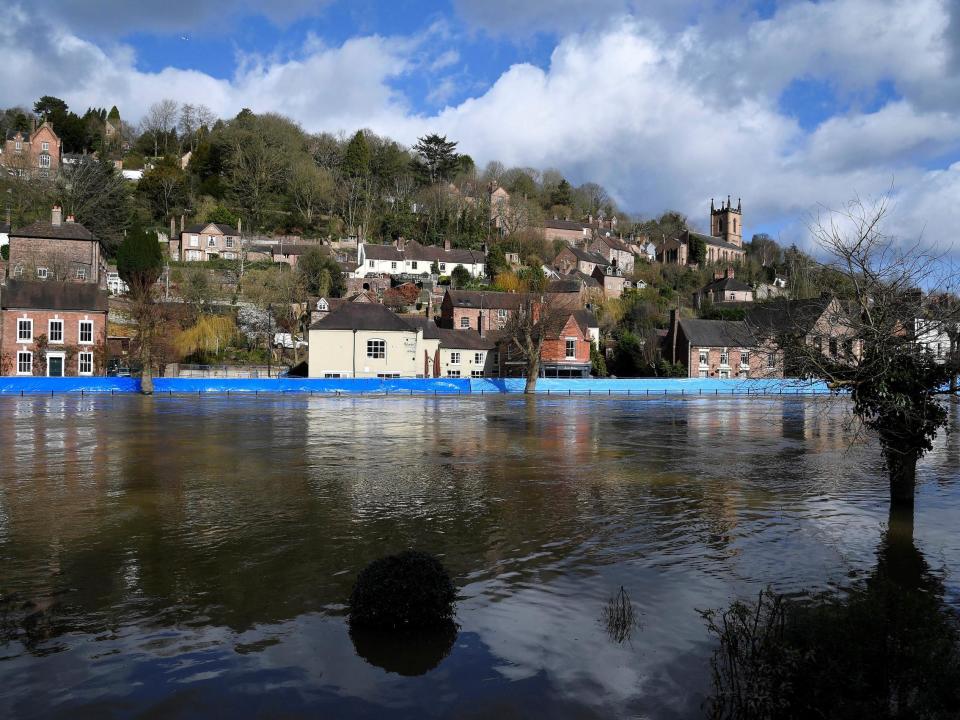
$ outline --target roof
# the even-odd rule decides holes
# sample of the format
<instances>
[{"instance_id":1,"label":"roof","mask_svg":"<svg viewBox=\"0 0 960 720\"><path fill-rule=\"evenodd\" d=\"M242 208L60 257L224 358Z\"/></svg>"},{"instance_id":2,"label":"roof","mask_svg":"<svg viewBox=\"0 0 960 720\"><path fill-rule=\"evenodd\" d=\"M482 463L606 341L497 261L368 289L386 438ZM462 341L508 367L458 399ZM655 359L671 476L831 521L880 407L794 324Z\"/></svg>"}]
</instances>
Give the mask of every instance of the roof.
<instances>
[{"instance_id":1,"label":"roof","mask_svg":"<svg viewBox=\"0 0 960 720\"><path fill-rule=\"evenodd\" d=\"M621 238L610 235L599 235L598 240L602 242L612 249L632 254L632 249Z\"/></svg>"},{"instance_id":2,"label":"roof","mask_svg":"<svg viewBox=\"0 0 960 720\"><path fill-rule=\"evenodd\" d=\"M745 249L732 243L727 242L717 237L691 231L687 231L688 238L697 238L703 240L706 244L721 248L745 253Z\"/></svg>"},{"instance_id":3,"label":"roof","mask_svg":"<svg viewBox=\"0 0 960 720\"><path fill-rule=\"evenodd\" d=\"M96 284L46 281L25 281L8 279L6 286L0 292L0 305L5 309L19 309L70 310L94 312L106 312L108 308L108 297L106 291L101 291Z\"/></svg>"},{"instance_id":4,"label":"roof","mask_svg":"<svg viewBox=\"0 0 960 720\"><path fill-rule=\"evenodd\" d=\"M441 328L437 328L439 333L440 347L447 349L458 349L471 351L478 350L491 350L495 348L496 344L494 340L488 336L482 336L474 330L462 330Z\"/></svg>"},{"instance_id":5,"label":"roof","mask_svg":"<svg viewBox=\"0 0 960 720\"><path fill-rule=\"evenodd\" d=\"M586 330L590 328L599 328L599 324L594 313L585 309L581 309L574 311L573 315L580 326Z\"/></svg>"},{"instance_id":6,"label":"roof","mask_svg":"<svg viewBox=\"0 0 960 720\"><path fill-rule=\"evenodd\" d=\"M272 254L293 255L300 255L305 253L310 248L319 246L315 244L284 244L280 245L270 245Z\"/></svg>"},{"instance_id":7,"label":"roof","mask_svg":"<svg viewBox=\"0 0 960 720\"><path fill-rule=\"evenodd\" d=\"M575 230L579 231L592 228L588 224L576 221L551 219L544 222L544 227L549 229Z\"/></svg>"},{"instance_id":8,"label":"roof","mask_svg":"<svg viewBox=\"0 0 960 720\"><path fill-rule=\"evenodd\" d=\"M594 264L606 266L610 264L610 261L605 257L595 252L572 246L569 246L561 251L561 253L567 250L573 253L576 258L581 261L594 263Z\"/></svg>"},{"instance_id":9,"label":"roof","mask_svg":"<svg viewBox=\"0 0 960 720\"><path fill-rule=\"evenodd\" d=\"M368 330L391 331L411 331L412 327L389 309L378 303L367 303L349 302L343 304L312 325L310 330Z\"/></svg>"},{"instance_id":10,"label":"roof","mask_svg":"<svg viewBox=\"0 0 960 720\"><path fill-rule=\"evenodd\" d=\"M9 233L10 231L10 225L6 223L0 222L0 233Z\"/></svg>"},{"instance_id":11,"label":"roof","mask_svg":"<svg viewBox=\"0 0 960 720\"><path fill-rule=\"evenodd\" d=\"M707 320L697 319L680 319L679 324L684 335L691 345L701 347L747 347L756 345L757 341L746 322L740 321Z\"/></svg>"},{"instance_id":12,"label":"roof","mask_svg":"<svg viewBox=\"0 0 960 720\"><path fill-rule=\"evenodd\" d=\"M717 291L722 292L752 292L753 288L734 278L725 277L713 281L702 288L700 293L708 293Z\"/></svg>"},{"instance_id":13,"label":"roof","mask_svg":"<svg viewBox=\"0 0 960 720\"><path fill-rule=\"evenodd\" d=\"M467 308L502 309L517 309L525 296L519 293L511 293L492 291L458 290L448 289L445 294L454 307Z\"/></svg>"},{"instance_id":14,"label":"roof","mask_svg":"<svg viewBox=\"0 0 960 720\"><path fill-rule=\"evenodd\" d=\"M434 320L422 315L401 315L400 317L414 330L418 329L423 331L423 337L426 339L440 339L440 329Z\"/></svg>"},{"instance_id":15,"label":"roof","mask_svg":"<svg viewBox=\"0 0 960 720\"><path fill-rule=\"evenodd\" d=\"M415 241L410 241L404 244L404 250L400 250L394 245L382 245L364 244L364 254L367 259L386 261L402 261L406 260L468 265L485 263L485 256L483 252L459 248L452 248L448 250L440 246L425 246Z\"/></svg>"},{"instance_id":16,"label":"roof","mask_svg":"<svg viewBox=\"0 0 960 720\"><path fill-rule=\"evenodd\" d=\"M63 221L59 226L47 221L39 221L13 231L9 234L13 237L76 240L95 240L94 235L80 223Z\"/></svg>"},{"instance_id":17,"label":"roof","mask_svg":"<svg viewBox=\"0 0 960 720\"><path fill-rule=\"evenodd\" d=\"M755 332L768 335L779 333L785 333L804 335L810 332L817 321L826 311L834 298L828 294L824 294L817 298L794 300L779 298L766 302L754 304L747 312L746 321Z\"/></svg>"},{"instance_id":18,"label":"roof","mask_svg":"<svg viewBox=\"0 0 960 720\"><path fill-rule=\"evenodd\" d=\"M195 224L187 227L181 232L195 233L199 233L211 225L217 228L223 235L238 235L236 229L231 226L226 224L210 223L205 223L201 224Z\"/></svg>"}]
</instances>

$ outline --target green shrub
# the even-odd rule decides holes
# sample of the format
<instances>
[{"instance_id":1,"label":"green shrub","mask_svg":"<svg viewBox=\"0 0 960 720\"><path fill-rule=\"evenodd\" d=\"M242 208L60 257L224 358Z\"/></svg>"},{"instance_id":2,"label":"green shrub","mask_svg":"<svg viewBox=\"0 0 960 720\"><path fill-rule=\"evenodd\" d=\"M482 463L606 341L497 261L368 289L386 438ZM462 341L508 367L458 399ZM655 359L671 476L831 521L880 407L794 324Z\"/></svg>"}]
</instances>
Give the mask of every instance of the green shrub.
<instances>
[{"instance_id":1,"label":"green shrub","mask_svg":"<svg viewBox=\"0 0 960 720\"><path fill-rule=\"evenodd\" d=\"M375 560L359 573L349 600L349 618L351 627L393 630L409 628L424 628L439 627L452 621L456 594L450 575L437 558L422 552L410 550Z\"/></svg>"}]
</instances>

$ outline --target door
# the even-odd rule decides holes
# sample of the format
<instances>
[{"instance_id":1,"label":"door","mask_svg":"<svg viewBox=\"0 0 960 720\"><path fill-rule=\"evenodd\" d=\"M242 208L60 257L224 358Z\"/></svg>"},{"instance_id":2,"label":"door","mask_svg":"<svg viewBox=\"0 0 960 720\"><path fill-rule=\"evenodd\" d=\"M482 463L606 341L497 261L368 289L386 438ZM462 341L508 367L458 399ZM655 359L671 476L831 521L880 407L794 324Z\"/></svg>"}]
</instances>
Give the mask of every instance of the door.
<instances>
[{"instance_id":1,"label":"door","mask_svg":"<svg viewBox=\"0 0 960 720\"><path fill-rule=\"evenodd\" d=\"M47 355L47 377L64 377L64 355L60 353Z\"/></svg>"}]
</instances>

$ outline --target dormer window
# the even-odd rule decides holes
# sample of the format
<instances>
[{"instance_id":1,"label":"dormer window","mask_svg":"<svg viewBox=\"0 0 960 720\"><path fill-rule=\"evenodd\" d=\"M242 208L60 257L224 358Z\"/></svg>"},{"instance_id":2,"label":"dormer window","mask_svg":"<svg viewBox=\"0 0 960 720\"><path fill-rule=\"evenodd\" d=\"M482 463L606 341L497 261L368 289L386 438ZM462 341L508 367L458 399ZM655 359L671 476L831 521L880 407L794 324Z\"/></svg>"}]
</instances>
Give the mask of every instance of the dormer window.
<instances>
[{"instance_id":1,"label":"dormer window","mask_svg":"<svg viewBox=\"0 0 960 720\"><path fill-rule=\"evenodd\" d=\"M49 142L45 141L41 143L41 147L42 151L47 152L49 151Z\"/></svg>"},{"instance_id":2,"label":"dormer window","mask_svg":"<svg viewBox=\"0 0 960 720\"><path fill-rule=\"evenodd\" d=\"M18 137L15 142L15 150L18 151L18 152L22 150L22 143L20 139Z\"/></svg>"}]
</instances>

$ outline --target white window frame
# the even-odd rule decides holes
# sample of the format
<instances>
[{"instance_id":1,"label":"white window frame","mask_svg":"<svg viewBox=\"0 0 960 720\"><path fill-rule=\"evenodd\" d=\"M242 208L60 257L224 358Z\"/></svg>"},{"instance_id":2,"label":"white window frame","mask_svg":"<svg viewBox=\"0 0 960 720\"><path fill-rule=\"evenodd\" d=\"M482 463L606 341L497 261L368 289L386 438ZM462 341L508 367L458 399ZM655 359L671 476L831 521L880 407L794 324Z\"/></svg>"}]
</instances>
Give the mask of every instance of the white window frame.
<instances>
[{"instance_id":1,"label":"white window frame","mask_svg":"<svg viewBox=\"0 0 960 720\"><path fill-rule=\"evenodd\" d=\"M78 322L78 344L85 345L94 345L94 324L92 320L85 319ZM85 341L83 338L84 333L83 331L84 325L89 325L90 333L89 331L90 339Z\"/></svg>"},{"instance_id":2,"label":"white window frame","mask_svg":"<svg viewBox=\"0 0 960 720\"><path fill-rule=\"evenodd\" d=\"M728 369L721 369L718 373L720 379L729 379L730 377L730 370Z\"/></svg>"},{"instance_id":3,"label":"white window frame","mask_svg":"<svg viewBox=\"0 0 960 720\"><path fill-rule=\"evenodd\" d=\"M411 268L412 270L416 270L418 267L418 261L411 261Z\"/></svg>"},{"instance_id":4,"label":"white window frame","mask_svg":"<svg viewBox=\"0 0 960 720\"><path fill-rule=\"evenodd\" d=\"M85 267L78 266L75 271L75 276L77 280L85 281L87 278L87 271Z\"/></svg>"},{"instance_id":5,"label":"white window frame","mask_svg":"<svg viewBox=\"0 0 960 720\"><path fill-rule=\"evenodd\" d=\"M445 272L446 270L446 263L439 263L439 268L440 272Z\"/></svg>"},{"instance_id":6,"label":"white window frame","mask_svg":"<svg viewBox=\"0 0 960 720\"><path fill-rule=\"evenodd\" d=\"M49 151L49 143L48 141L44 141L41 143L41 147L42 151Z\"/></svg>"},{"instance_id":7,"label":"white window frame","mask_svg":"<svg viewBox=\"0 0 960 720\"><path fill-rule=\"evenodd\" d=\"M64 337L65 323L63 319L55 319L57 318L48 320L48 342L51 344L64 344ZM54 324L59 324L59 333L60 337L59 340L55 340L53 336L53 328Z\"/></svg>"},{"instance_id":8,"label":"white window frame","mask_svg":"<svg viewBox=\"0 0 960 720\"><path fill-rule=\"evenodd\" d=\"M474 364L482 366L485 364L485 352L479 351L474 353Z\"/></svg>"},{"instance_id":9,"label":"white window frame","mask_svg":"<svg viewBox=\"0 0 960 720\"><path fill-rule=\"evenodd\" d=\"M93 351L84 351L78 353L78 376L92 376L94 367ZM89 370L85 371L83 369L85 359L89 365Z\"/></svg>"},{"instance_id":10,"label":"white window frame","mask_svg":"<svg viewBox=\"0 0 960 720\"><path fill-rule=\"evenodd\" d=\"M749 361L750 355L749 351L740 351L740 367L749 367Z\"/></svg>"},{"instance_id":11,"label":"white window frame","mask_svg":"<svg viewBox=\"0 0 960 720\"><path fill-rule=\"evenodd\" d=\"M392 270L396 270L397 268L397 261L391 261L391 268Z\"/></svg>"},{"instance_id":12,"label":"white window frame","mask_svg":"<svg viewBox=\"0 0 960 720\"><path fill-rule=\"evenodd\" d=\"M455 365L460 365L461 361L461 353L458 351L452 351L450 354L450 364Z\"/></svg>"},{"instance_id":13,"label":"white window frame","mask_svg":"<svg viewBox=\"0 0 960 720\"><path fill-rule=\"evenodd\" d=\"M33 375L33 354L31 351L19 350L16 357L17 367L16 375ZM25 356L26 358L26 365L29 370L21 371L21 359Z\"/></svg>"},{"instance_id":14,"label":"white window frame","mask_svg":"<svg viewBox=\"0 0 960 720\"><path fill-rule=\"evenodd\" d=\"M469 316L463 315L460 319L460 329L470 329L471 325Z\"/></svg>"},{"instance_id":15,"label":"white window frame","mask_svg":"<svg viewBox=\"0 0 960 720\"><path fill-rule=\"evenodd\" d=\"M38 279L45 280L49 277L49 271L47 267L40 266L36 268L36 274Z\"/></svg>"},{"instance_id":16,"label":"white window frame","mask_svg":"<svg viewBox=\"0 0 960 720\"><path fill-rule=\"evenodd\" d=\"M14 271L13 273L14 277L22 277L23 275L23 271L24 269L22 265L17 265L14 267Z\"/></svg>"},{"instance_id":17,"label":"white window frame","mask_svg":"<svg viewBox=\"0 0 960 720\"><path fill-rule=\"evenodd\" d=\"M234 246L234 238L230 236L226 236L224 239L224 244L226 248L232 249Z\"/></svg>"},{"instance_id":18,"label":"white window frame","mask_svg":"<svg viewBox=\"0 0 960 720\"><path fill-rule=\"evenodd\" d=\"M28 342L32 342L34 338L33 327L33 318L17 318L17 343ZM29 335L25 337L22 331L21 323L28 323Z\"/></svg>"},{"instance_id":19,"label":"white window frame","mask_svg":"<svg viewBox=\"0 0 960 720\"><path fill-rule=\"evenodd\" d=\"M572 337L565 337L565 359L569 360L576 359L576 345L577 339ZM571 344L572 346L572 353L571 350Z\"/></svg>"},{"instance_id":20,"label":"white window frame","mask_svg":"<svg viewBox=\"0 0 960 720\"><path fill-rule=\"evenodd\" d=\"M15 150L17 151L21 151L22 149L22 141L18 138L15 142Z\"/></svg>"},{"instance_id":21,"label":"white window frame","mask_svg":"<svg viewBox=\"0 0 960 720\"><path fill-rule=\"evenodd\" d=\"M471 370L471 377L472 379L483 378L484 374L483 370Z\"/></svg>"},{"instance_id":22,"label":"white window frame","mask_svg":"<svg viewBox=\"0 0 960 720\"><path fill-rule=\"evenodd\" d=\"M379 379L400 379L400 373L378 373L376 377Z\"/></svg>"},{"instance_id":23,"label":"white window frame","mask_svg":"<svg viewBox=\"0 0 960 720\"><path fill-rule=\"evenodd\" d=\"M708 370L704 369L700 369L699 372L699 377L702 378L708 378Z\"/></svg>"},{"instance_id":24,"label":"white window frame","mask_svg":"<svg viewBox=\"0 0 960 720\"><path fill-rule=\"evenodd\" d=\"M38 156L38 167L45 169L49 169L51 166L51 155L44 153Z\"/></svg>"},{"instance_id":25,"label":"white window frame","mask_svg":"<svg viewBox=\"0 0 960 720\"><path fill-rule=\"evenodd\" d=\"M368 260L368 267L372 268L375 267L375 261L371 259L372 260Z\"/></svg>"},{"instance_id":26,"label":"white window frame","mask_svg":"<svg viewBox=\"0 0 960 720\"><path fill-rule=\"evenodd\" d=\"M323 374L324 379L338 379L342 377L340 373L324 373L324 376Z\"/></svg>"},{"instance_id":27,"label":"white window frame","mask_svg":"<svg viewBox=\"0 0 960 720\"><path fill-rule=\"evenodd\" d=\"M768 369L776 369L776 355L772 352L767 355L767 365L766 365Z\"/></svg>"},{"instance_id":28,"label":"white window frame","mask_svg":"<svg viewBox=\"0 0 960 720\"><path fill-rule=\"evenodd\" d=\"M729 367L729 348L722 348L720 355L720 361L719 363L721 367Z\"/></svg>"},{"instance_id":29,"label":"white window frame","mask_svg":"<svg viewBox=\"0 0 960 720\"><path fill-rule=\"evenodd\" d=\"M217 248L217 243L216 236L210 235L212 236L208 236L207 241L206 248L208 249L213 248Z\"/></svg>"},{"instance_id":30,"label":"white window frame","mask_svg":"<svg viewBox=\"0 0 960 720\"><path fill-rule=\"evenodd\" d=\"M461 371L458 369L455 370L451 369L452 370L448 370L447 375L448 378L460 378L461 376Z\"/></svg>"},{"instance_id":31,"label":"white window frame","mask_svg":"<svg viewBox=\"0 0 960 720\"><path fill-rule=\"evenodd\" d=\"M699 365L702 367L708 366L709 362L709 351L706 349L700 349L698 357L699 357Z\"/></svg>"},{"instance_id":32,"label":"white window frame","mask_svg":"<svg viewBox=\"0 0 960 720\"><path fill-rule=\"evenodd\" d=\"M189 238L189 247L195 248L199 248L199 235L191 234Z\"/></svg>"},{"instance_id":33,"label":"white window frame","mask_svg":"<svg viewBox=\"0 0 960 720\"><path fill-rule=\"evenodd\" d=\"M366 357L369 359L386 359L386 343L385 339L377 338L371 338L367 340ZM379 342L379 348L374 344Z\"/></svg>"}]
</instances>

